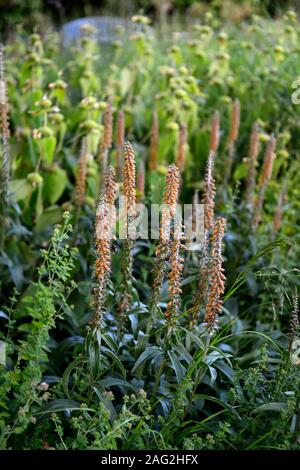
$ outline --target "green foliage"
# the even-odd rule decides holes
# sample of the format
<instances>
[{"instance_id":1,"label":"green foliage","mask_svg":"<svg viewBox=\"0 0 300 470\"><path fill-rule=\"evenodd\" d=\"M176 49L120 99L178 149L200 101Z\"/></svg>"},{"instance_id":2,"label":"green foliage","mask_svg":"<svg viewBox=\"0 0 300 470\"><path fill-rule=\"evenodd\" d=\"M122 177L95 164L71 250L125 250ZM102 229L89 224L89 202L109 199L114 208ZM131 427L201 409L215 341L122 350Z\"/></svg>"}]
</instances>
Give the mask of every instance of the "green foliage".
<instances>
[{"instance_id":1,"label":"green foliage","mask_svg":"<svg viewBox=\"0 0 300 470\"><path fill-rule=\"evenodd\" d=\"M299 448L299 366L292 363L288 336L293 294L299 285L299 161L297 157L297 142L299 138L299 109L291 103L291 85L298 73L300 29L294 14L289 14L275 23L256 16L240 27L230 24L224 28L218 16L205 15L205 24L196 23L187 34L152 36L148 30L125 40L120 30L120 42L102 47L86 32L70 50L60 50L57 35L16 36L6 47L11 126L11 176L8 205L1 200L0 275L1 288L0 379L0 447L7 449L280 449ZM150 240L138 240L134 245L133 279L124 279L124 245L118 240L113 242L112 276L109 281L101 329L91 326L92 309L95 212L99 189L103 179L98 154L103 136L103 119L108 97L112 100L113 116L122 109L124 113L126 138L134 143L138 164L148 159L153 109L157 110L159 121L158 168L146 174L145 204L160 203L167 166L175 160L180 125L186 124L188 134L186 163L181 182L181 201L190 203L195 190L203 191L203 177L209 146L210 122L215 110L219 110L221 118L220 147L217 154L215 175L217 182L216 214L224 214L228 221L224 267L227 279L223 310L216 333L209 337L204 321L205 307L201 308L195 324L191 323L200 270L198 253L186 252L180 313L169 329L165 317L169 284L163 283L156 316L152 318L151 305L155 244ZM255 228L244 195L247 182L249 135L254 120L259 120L261 150L258 158L257 173L261 171L265 142L273 131L278 138L272 178L266 190L261 224ZM227 142L230 126L231 102L238 97L241 103L241 122L229 184L224 187L223 176L228 160ZM280 228L274 232L273 223L276 203L286 177L287 191ZM82 204L75 201L78 188L78 154L87 154ZM132 302L121 321L119 307L124 295L124 282L129 282ZM117 127L113 125L114 142L109 154L109 162L115 165ZM259 192L256 181L254 196Z\"/></svg>"}]
</instances>

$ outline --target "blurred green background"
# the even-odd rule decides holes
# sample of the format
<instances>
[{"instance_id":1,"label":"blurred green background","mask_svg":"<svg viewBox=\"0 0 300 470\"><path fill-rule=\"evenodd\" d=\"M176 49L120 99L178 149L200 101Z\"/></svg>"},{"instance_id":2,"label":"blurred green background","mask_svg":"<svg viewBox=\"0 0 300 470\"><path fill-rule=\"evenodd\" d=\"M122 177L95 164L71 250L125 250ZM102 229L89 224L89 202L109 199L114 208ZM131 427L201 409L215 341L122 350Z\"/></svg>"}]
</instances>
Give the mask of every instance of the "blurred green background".
<instances>
[{"instance_id":1,"label":"blurred green background","mask_svg":"<svg viewBox=\"0 0 300 470\"><path fill-rule=\"evenodd\" d=\"M155 20L159 20L168 15L177 16L181 15L192 16L198 16L208 10L217 12L224 20L239 21L248 17L254 13L276 16L281 14L284 9L291 8L300 9L299 0L182 0L88 0L84 1L76 0L0 0L0 19L2 39L13 33L16 25L21 23L29 29L38 26L46 26L52 23L58 26L65 22L78 17L100 15L128 16L138 11L142 11L150 16Z\"/></svg>"}]
</instances>

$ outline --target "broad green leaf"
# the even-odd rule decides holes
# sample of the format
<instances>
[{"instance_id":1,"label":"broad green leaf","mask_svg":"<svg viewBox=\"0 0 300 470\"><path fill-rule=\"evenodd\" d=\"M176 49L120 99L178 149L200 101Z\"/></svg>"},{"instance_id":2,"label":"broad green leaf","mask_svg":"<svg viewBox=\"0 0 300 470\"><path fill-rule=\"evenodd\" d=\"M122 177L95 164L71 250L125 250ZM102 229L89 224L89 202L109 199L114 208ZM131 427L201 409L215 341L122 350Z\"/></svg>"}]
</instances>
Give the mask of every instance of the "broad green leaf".
<instances>
[{"instance_id":1,"label":"broad green leaf","mask_svg":"<svg viewBox=\"0 0 300 470\"><path fill-rule=\"evenodd\" d=\"M53 135L48 137L44 137L40 139L37 141L39 146L42 158L44 158L47 163L50 164L52 163L56 146L56 139Z\"/></svg>"},{"instance_id":2,"label":"broad green leaf","mask_svg":"<svg viewBox=\"0 0 300 470\"><path fill-rule=\"evenodd\" d=\"M10 184L10 189L12 196L16 201L23 200L24 200L29 197L32 193L33 189L32 185L28 182L26 178L21 178L23 179L16 179L11 181Z\"/></svg>"},{"instance_id":3,"label":"broad green leaf","mask_svg":"<svg viewBox=\"0 0 300 470\"><path fill-rule=\"evenodd\" d=\"M68 180L66 171L58 167L44 178L44 184L43 193L45 197L51 204L55 204L62 194L67 184Z\"/></svg>"},{"instance_id":4,"label":"broad green leaf","mask_svg":"<svg viewBox=\"0 0 300 470\"><path fill-rule=\"evenodd\" d=\"M162 351L159 347L155 346L150 346L140 355L132 369L132 373L134 374L138 369L141 365L157 356L163 355Z\"/></svg>"},{"instance_id":5,"label":"broad green leaf","mask_svg":"<svg viewBox=\"0 0 300 470\"><path fill-rule=\"evenodd\" d=\"M58 223L62 218L63 213L61 208L57 206L51 206L46 209L38 218L36 222L36 224L35 231L38 232L42 231L45 227Z\"/></svg>"},{"instance_id":6,"label":"broad green leaf","mask_svg":"<svg viewBox=\"0 0 300 470\"><path fill-rule=\"evenodd\" d=\"M58 412L65 411L77 410L81 410L80 403L77 402L73 400L65 399L58 399L50 402L39 408L34 414L36 415L40 415ZM92 410L87 409L90 411Z\"/></svg>"}]
</instances>

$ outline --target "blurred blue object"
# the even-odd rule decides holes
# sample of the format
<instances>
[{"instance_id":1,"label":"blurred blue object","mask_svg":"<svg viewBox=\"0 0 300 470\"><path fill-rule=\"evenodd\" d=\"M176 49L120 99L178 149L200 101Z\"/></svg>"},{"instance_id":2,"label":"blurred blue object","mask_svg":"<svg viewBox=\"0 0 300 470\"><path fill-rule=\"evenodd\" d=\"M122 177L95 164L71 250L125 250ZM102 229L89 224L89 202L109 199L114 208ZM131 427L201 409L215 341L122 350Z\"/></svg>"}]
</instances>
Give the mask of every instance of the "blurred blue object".
<instances>
[{"instance_id":1,"label":"blurred blue object","mask_svg":"<svg viewBox=\"0 0 300 470\"><path fill-rule=\"evenodd\" d=\"M63 43L66 45L83 35L86 28L90 26L93 31L92 36L100 42L105 43L110 43L121 38L118 32L118 28L123 28L125 36L127 35L142 31L146 31L150 33L153 31L150 27L142 24L133 22L120 17L106 17L90 17L80 18L67 23L62 28Z\"/></svg>"}]
</instances>

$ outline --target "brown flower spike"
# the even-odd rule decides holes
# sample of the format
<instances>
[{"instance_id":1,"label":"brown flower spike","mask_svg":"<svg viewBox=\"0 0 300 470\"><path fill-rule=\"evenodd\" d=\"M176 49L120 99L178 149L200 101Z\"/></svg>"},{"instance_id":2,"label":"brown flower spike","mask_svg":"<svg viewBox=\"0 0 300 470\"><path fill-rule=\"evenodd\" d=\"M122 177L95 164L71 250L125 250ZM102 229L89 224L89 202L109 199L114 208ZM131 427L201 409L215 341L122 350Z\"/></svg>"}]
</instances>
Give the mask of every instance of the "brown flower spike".
<instances>
[{"instance_id":1,"label":"brown flower spike","mask_svg":"<svg viewBox=\"0 0 300 470\"><path fill-rule=\"evenodd\" d=\"M184 170L185 166L186 153L187 139L187 127L184 123L180 128L178 146L176 160L176 164L181 174Z\"/></svg>"},{"instance_id":2,"label":"brown flower spike","mask_svg":"<svg viewBox=\"0 0 300 470\"><path fill-rule=\"evenodd\" d=\"M235 99L232 106L230 128L228 139L228 157L225 162L225 167L224 186L227 186L228 182L230 178L234 158L235 144L238 138L239 133L240 121L240 103L239 99Z\"/></svg>"},{"instance_id":3,"label":"brown flower spike","mask_svg":"<svg viewBox=\"0 0 300 470\"><path fill-rule=\"evenodd\" d=\"M166 176L164 195L163 194L162 222L160 228L160 237L155 251L156 259L153 287L151 303L152 309L152 316L155 317L156 310L160 292L167 270L167 264L169 259L171 246L170 245L172 222L174 222L174 217L176 213L176 209L179 192L179 186L180 184L178 168L174 164L169 166L168 172Z\"/></svg>"},{"instance_id":4,"label":"brown flower spike","mask_svg":"<svg viewBox=\"0 0 300 470\"><path fill-rule=\"evenodd\" d=\"M271 136L266 149L263 166L259 181L258 195L255 204L254 217L253 224L253 228L257 227L261 220L261 215L263 206L265 191L272 174L273 163L275 156L276 139L273 134Z\"/></svg>"},{"instance_id":5,"label":"brown flower spike","mask_svg":"<svg viewBox=\"0 0 300 470\"><path fill-rule=\"evenodd\" d=\"M210 267L210 277L208 299L204 321L207 325L208 330L212 332L216 329L218 321L218 316L222 309L223 302L221 298L225 289L225 282L226 278L224 274L222 251L222 246L226 225L226 220L220 216L216 221L213 229L212 238L211 260Z\"/></svg>"},{"instance_id":6,"label":"brown flower spike","mask_svg":"<svg viewBox=\"0 0 300 470\"><path fill-rule=\"evenodd\" d=\"M112 109L111 98L109 98L107 102L107 106L104 111L104 127L102 139L100 144L98 157L101 164L102 170L104 174L107 166L108 158L108 152L112 145L113 118Z\"/></svg>"},{"instance_id":7,"label":"brown flower spike","mask_svg":"<svg viewBox=\"0 0 300 470\"><path fill-rule=\"evenodd\" d=\"M257 159L259 152L259 127L257 121L253 125L250 140L250 145L248 159L248 173L246 183L246 200L248 205L252 208L253 204L254 192L256 180L256 169Z\"/></svg>"},{"instance_id":8,"label":"brown flower spike","mask_svg":"<svg viewBox=\"0 0 300 470\"><path fill-rule=\"evenodd\" d=\"M158 146L159 132L159 128L157 112L158 111L154 110L152 118L151 136L150 139L149 161L149 170L152 171L156 170L157 166L158 158Z\"/></svg>"},{"instance_id":9,"label":"brown flower spike","mask_svg":"<svg viewBox=\"0 0 300 470\"><path fill-rule=\"evenodd\" d=\"M210 146L210 151L214 153L216 153L218 149L219 143L220 123L220 116L219 111L216 110L213 116L212 121L211 127Z\"/></svg>"},{"instance_id":10,"label":"brown flower spike","mask_svg":"<svg viewBox=\"0 0 300 470\"><path fill-rule=\"evenodd\" d=\"M87 143L86 138L83 138L81 148L81 154L77 166L75 186L75 194L74 201L76 206L79 207L83 205L85 200L86 185L87 169Z\"/></svg>"},{"instance_id":11,"label":"brown flower spike","mask_svg":"<svg viewBox=\"0 0 300 470\"><path fill-rule=\"evenodd\" d=\"M126 141L124 145L123 183L123 189L125 201L125 220L127 231L127 236L123 244L122 270L123 274L123 281L124 289L121 301L119 304L118 309L121 321L123 320L124 314L130 307L132 299L133 261L133 256L132 252L135 232L132 226L132 221L135 214L136 202L136 172L134 151L130 142Z\"/></svg>"},{"instance_id":12,"label":"brown flower spike","mask_svg":"<svg viewBox=\"0 0 300 470\"><path fill-rule=\"evenodd\" d=\"M121 109L118 113L117 122L117 130L116 157L116 169L118 180L118 182L121 176L122 160L123 151L124 139L124 113Z\"/></svg>"},{"instance_id":13,"label":"brown flower spike","mask_svg":"<svg viewBox=\"0 0 300 470\"><path fill-rule=\"evenodd\" d=\"M169 262L170 266L168 276L168 286L169 300L165 314L165 318L171 323L175 320L178 314L180 308L182 288L181 287L181 277L184 263L184 259L180 255L180 251L182 247L181 239L182 237L182 229L180 221L174 221L174 231L172 239L170 242L170 251Z\"/></svg>"},{"instance_id":14,"label":"brown flower spike","mask_svg":"<svg viewBox=\"0 0 300 470\"><path fill-rule=\"evenodd\" d=\"M213 175L215 154L213 152L209 152L204 183L204 191L202 199L202 203L204 204L204 225L205 231L209 231L213 228L214 222L215 195L216 191L215 180Z\"/></svg>"},{"instance_id":15,"label":"brown flower spike","mask_svg":"<svg viewBox=\"0 0 300 470\"><path fill-rule=\"evenodd\" d=\"M95 312L93 317L90 322L91 325L97 328L101 328L101 323L104 305L107 292L107 284L111 271L111 242L113 225L112 224L113 220L112 213L112 204L114 204L115 196L114 190L115 184L113 180L113 174L109 166L106 178L106 187L104 193L100 196L100 200L97 208L96 217L96 225L95 229L96 235L96 240L95 244L96 252L96 258L94 272L94 277L96 282L96 286L93 293Z\"/></svg>"}]
</instances>

